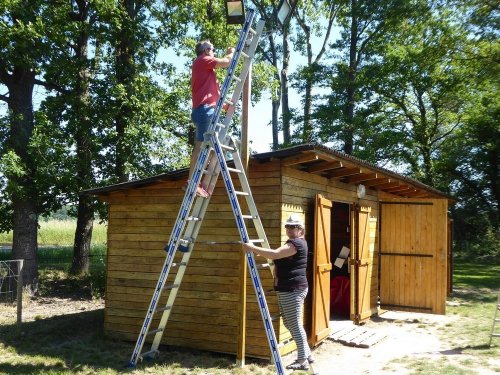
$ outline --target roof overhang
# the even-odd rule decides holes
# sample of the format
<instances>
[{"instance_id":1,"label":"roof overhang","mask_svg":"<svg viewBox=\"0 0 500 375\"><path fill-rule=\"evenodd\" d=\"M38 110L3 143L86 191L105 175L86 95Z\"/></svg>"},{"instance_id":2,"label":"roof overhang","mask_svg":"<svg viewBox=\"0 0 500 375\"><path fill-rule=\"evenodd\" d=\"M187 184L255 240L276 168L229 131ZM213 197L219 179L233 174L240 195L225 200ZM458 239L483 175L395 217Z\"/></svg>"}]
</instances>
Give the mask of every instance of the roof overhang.
<instances>
[{"instance_id":1,"label":"roof overhang","mask_svg":"<svg viewBox=\"0 0 500 375\"><path fill-rule=\"evenodd\" d=\"M368 189L386 192L404 198L445 198L452 202L457 202L455 198L416 180L377 166L347 154L316 144L305 144L271 152L254 154L250 157L257 162L263 163L278 159L281 161L282 165L327 178L349 184L363 185ZM115 191L133 188L138 188L165 181L177 180L186 177L188 169L182 169L152 177L83 191L82 194L105 195Z\"/></svg>"}]
</instances>

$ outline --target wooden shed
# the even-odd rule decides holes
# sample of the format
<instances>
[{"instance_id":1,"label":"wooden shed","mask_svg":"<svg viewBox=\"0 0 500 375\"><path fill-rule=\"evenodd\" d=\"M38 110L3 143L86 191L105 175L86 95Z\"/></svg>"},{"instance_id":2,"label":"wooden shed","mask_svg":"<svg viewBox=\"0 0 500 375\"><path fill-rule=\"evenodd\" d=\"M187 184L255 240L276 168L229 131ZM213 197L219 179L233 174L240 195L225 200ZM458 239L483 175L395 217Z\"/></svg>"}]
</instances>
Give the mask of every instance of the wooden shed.
<instances>
[{"instance_id":1,"label":"wooden shed","mask_svg":"<svg viewBox=\"0 0 500 375\"><path fill-rule=\"evenodd\" d=\"M308 144L272 152L252 155L247 176L271 247L278 247L286 238L283 223L291 213L299 213L306 221L306 235L309 245L309 269L310 290L304 311L305 324L311 346L315 346L330 334L330 320L349 319L357 323L377 313L379 308L444 314L450 271L450 253L447 210L450 197L424 184L320 145ZM246 355L258 357L269 357L269 349L251 282L247 281L245 330L241 328L242 285L241 270L242 256L240 240L225 188L220 180L213 194L162 341L166 344L236 354L244 342ZM86 191L97 196L108 204L108 240L105 315L105 331L109 336L136 341L166 255L163 249L168 240L184 194L181 188L186 178L186 169L149 178ZM296 349L289 333L278 318L273 325L283 354ZM271 315L279 313L274 293L270 292L267 299ZM271 274L263 271L261 277L265 289L272 290Z\"/></svg>"}]
</instances>

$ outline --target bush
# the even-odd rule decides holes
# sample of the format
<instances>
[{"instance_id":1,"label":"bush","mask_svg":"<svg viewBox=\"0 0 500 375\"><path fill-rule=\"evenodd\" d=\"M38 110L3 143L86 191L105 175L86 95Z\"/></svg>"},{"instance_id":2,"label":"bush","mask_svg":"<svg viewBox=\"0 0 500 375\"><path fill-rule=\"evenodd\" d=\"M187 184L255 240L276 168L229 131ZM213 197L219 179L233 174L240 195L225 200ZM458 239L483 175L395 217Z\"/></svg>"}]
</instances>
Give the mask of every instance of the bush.
<instances>
[{"instance_id":1,"label":"bush","mask_svg":"<svg viewBox=\"0 0 500 375\"><path fill-rule=\"evenodd\" d=\"M454 245L454 254L456 258L463 259L468 259L473 258L476 260L483 261L496 260L500 259L500 235L490 226L488 226L482 236L477 236L474 241L468 240L457 241Z\"/></svg>"}]
</instances>

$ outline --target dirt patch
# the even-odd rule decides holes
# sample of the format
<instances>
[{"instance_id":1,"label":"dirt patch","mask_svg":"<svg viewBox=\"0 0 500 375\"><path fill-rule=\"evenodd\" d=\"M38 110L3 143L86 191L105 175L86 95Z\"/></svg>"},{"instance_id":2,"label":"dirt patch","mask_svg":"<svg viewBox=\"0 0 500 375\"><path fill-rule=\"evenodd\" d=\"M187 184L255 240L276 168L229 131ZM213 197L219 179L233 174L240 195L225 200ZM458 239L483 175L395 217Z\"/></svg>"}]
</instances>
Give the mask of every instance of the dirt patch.
<instances>
[{"instance_id":1,"label":"dirt patch","mask_svg":"<svg viewBox=\"0 0 500 375\"><path fill-rule=\"evenodd\" d=\"M366 322L366 328L386 337L368 348L363 348L348 346L328 339L313 352L317 360L313 369L321 374L339 373L344 374L393 374L426 373L408 370L408 361L420 359L443 360L448 363L457 364L469 361L477 362L474 356L462 353L461 349L451 347L449 343L440 340L438 332L458 319L456 316L448 316L402 312L388 311ZM335 321L330 322L333 329L352 326L352 321ZM474 368L475 374L499 374L480 365ZM492 367L498 367L500 362L488 364Z\"/></svg>"},{"instance_id":2,"label":"dirt patch","mask_svg":"<svg viewBox=\"0 0 500 375\"><path fill-rule=\"evenodd\" d=\"M45 297L34 296L30 297L25 297L23 301L22 318L23 323L51 317L88 311L104 308L104 299L82 299L70 297ZM3 324L15 322L17 318L17 309L15 304L0 304L0 324Z\"/></svg>"}]
</instances>

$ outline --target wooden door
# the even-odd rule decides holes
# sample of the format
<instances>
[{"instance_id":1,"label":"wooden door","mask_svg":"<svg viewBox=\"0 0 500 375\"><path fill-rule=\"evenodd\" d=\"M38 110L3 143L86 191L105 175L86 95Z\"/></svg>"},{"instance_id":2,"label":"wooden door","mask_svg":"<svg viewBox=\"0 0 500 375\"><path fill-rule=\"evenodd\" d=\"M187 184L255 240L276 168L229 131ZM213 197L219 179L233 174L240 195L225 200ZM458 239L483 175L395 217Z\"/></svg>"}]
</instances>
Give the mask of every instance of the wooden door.
<instances>
[{"instance_id":1,"label":"wooden door","mask_svg":"<svg viewBox=\"0 0 500 375\"><path fill-rule=\"evenodd\" d=\"M393 199L395 200L381 202L380 269L380 301L383 308L444 314L447 291L447 200L429 199L412 200L408 199Z\"/></svg>"},{"instance_id":2,"label":"wooden door","mask_svg":"<svg viewBox=\"0 0 500 375\"><path fill-rule=\"evenodd\" d=\"M330 329L329 325L330 317L330 273L332 266L330 256L330 246L331 214L332 202L324 198L319 193L316 197L315 214L314 239L313 285L312 290L312 331L309 340L311 345L315 345L325 338L330 334Z\"/></svg>"},{"instance_id":3,"label":"wooden door","mask_svg":"<svg viewBox=\"0 0 500 375\"><path fill-rule=\"evenodd\" d=\"M364 207L356 205L354 218L354 250L352 256L351 267L351 271L353 282L350 295L355 297L351 299L351 318L357 325L361 321L368 318L372 315L371 306L371 286L372 266L373 262L371 256L370 245L370 219L371 207Z\"/></svg>"}]
</instances>

